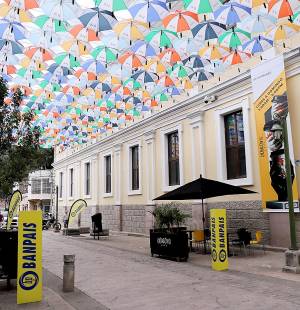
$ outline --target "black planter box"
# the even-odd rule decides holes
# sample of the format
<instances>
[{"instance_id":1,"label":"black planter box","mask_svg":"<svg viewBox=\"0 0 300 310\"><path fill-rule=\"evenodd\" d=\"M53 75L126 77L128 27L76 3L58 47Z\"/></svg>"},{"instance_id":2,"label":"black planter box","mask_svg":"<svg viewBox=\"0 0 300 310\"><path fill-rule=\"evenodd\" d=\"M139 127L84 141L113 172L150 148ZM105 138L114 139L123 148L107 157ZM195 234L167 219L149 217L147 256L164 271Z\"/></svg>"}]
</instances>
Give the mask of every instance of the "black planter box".
<instances>
[{"instance_id":1,"label":"black planter box","mask_svg":"<svg viewBox=\"0 0 300 310\"><path fill-rule=\"evenodd\" d=\"M189 252L188 241L188 237L187 232L183 229L177 229L171 233L166 230L152 229L150 231L150 239L151 255L153 256L154 254L165 257L170 258L176 259L178 261L182 260L187 261Z\"/></svg>"}]
</instances>

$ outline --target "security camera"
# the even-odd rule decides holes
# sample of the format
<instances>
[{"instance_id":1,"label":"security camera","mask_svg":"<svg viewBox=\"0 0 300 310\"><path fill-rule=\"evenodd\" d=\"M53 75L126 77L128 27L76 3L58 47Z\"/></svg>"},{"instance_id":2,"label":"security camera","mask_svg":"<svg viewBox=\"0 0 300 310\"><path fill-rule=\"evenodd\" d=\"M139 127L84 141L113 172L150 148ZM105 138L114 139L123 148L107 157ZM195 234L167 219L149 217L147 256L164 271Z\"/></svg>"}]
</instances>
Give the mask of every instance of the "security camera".
<instances>
[{"instance_id":1,"label":"security camera","mask_svg":"<svg viewBox=\"0 0 300 310\"><path fill-rule=\"evenodd\" d=\"M214 95L210 96L205 96L203 100L205 104L211 103L215 101L216 101L217 97Z\"/></svg>"},{"instance_id":2,"label":"security camera","mask_svg":"<svg viewBox=\"0 0 300 310\"><path fill-rule=\"evenodd\" d=\"M204 99L204 103L206 103L206 104L210 102L210 97L209 96L205 96Z\"/></svg>"}]
</instances>

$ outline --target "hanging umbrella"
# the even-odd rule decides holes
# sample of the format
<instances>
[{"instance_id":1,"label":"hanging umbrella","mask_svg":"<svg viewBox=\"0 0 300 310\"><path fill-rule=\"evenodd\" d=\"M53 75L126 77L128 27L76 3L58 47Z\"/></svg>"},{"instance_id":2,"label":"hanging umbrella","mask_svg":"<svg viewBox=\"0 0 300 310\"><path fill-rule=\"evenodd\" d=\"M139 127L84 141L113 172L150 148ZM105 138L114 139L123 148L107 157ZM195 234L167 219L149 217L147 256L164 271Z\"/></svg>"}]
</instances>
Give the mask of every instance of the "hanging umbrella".
<instances>
[{"instance_id":1,"label":"hanging umbrella","mask_svg":"<svg viewBox=\"0 0 300 310\"><path fill-rule=\"evenodd\" d=\"M171 13L165 17L162 21L164 27L168 30L176 32L182 32L190 30L196 26L199 22L199 19L197 14L189 11L185 11L177 10L175 12Z\"/></svg>"},{"instance_id":2,"label":"hanging umbrella","mask_svg":"<svg viewBox=\"0 0 300 310\"><path fill-rule=\"evenodd\" d=\"M206 59L203 58L198 55L192 55L182 61L184 65L185 65L191 68L195 69L202 68L210 64L210 62Z\"/></svg>"},{"instance_id":3,"label":"hanging umbrella","mask_svg":"<svg viewBox=\"0 0 300 310\"><path fill-rule=\"evenodd\" d=\"M82 64L82 68L89 73L93 74L94 75L94 79L96 79L96 78L99 74L106 73L107 71L105 67L101 62L94 59L91 59L86 61Z\"/></svg>"},{"instance_id":4,"label":"hanging umbrella","mask_svg":"<svg viewBox=\"0 0 300 310\"><path fill-rule=\"evenodd\" d=\"M41 47L29 47L24 51L24 55L25 55L29 58L35 62L41 63L52 60L53 58L52 53L50 50L39 48Z\"/></svg>"},{"instance_id":5,"label":"hanging umbrella","mask_svg":"<svg viewBox=\"0 0 300 310\"><path fill-rule=\"evenodd\" d=\"M61 66L69 68L80 67L80 65L79 58L71 54L67 53L62 53L54 58L55 63Z\"/></svg>"},{"instance_id":6,"label":"hanging umbrella","mask_svg":"<svg viewBox=\"0 0 300 310\"><path fill-rule=\"evenodd\" d=\"M172 47L172 39L173 41L176 37L177 39L177 33L175 32L163 29L155 29L157 30L153 30L145 37L145 41L156 47Z\"/></svg>"},{"instance_id":7,"label":"hanging umbrella","mask_svg":"<svg viewBox=\"0 0 300 310\"><path fill-rule=\"evenodd\" d=\"M193 73L193 69L187 66L183 65L179 63L176 64L172 66L172 67L168 69L168 74L169 74L171 78L183 78L188 76Z\"/></svg>"},{"instance_id":8,"label":"hanging umbrella","mask_svg":"<svg viewBox=\"0 0 300 310\"><path fill-rule=\"evenodd\" d=\"M85 42L91 42L98 41L100 40L95 31L91 29L89 29L80 24L71 28L69 32L73 37L80 41Z\"/></svg>"},{"instance_id":9,"label":"hanging umbrella","mask_svg":"<svg viewBox=\"0 0 300 310\"><path fill-rule=\"evenodd\" d=\"M205 220L204 205L203 200L209 198L228 195L251 194L255 193L254 191L248 190L241 187L231 185L221 182L209 179L204 178L200 174L200 178L186 184L177 188L176 189L165 194L157 197L153 200L201 200L202 212L202 218L203 230L205 227Z\"/></svg>"},{"instance_id":10,"label":"hanging umbrella","mask_svg":"<svg viewBox=\"0 0 300 310\"><path fill-rule=\"evenodd\" d=\"M190 75L189 76L190 80L193 81L205 81L213 77L213 74L210 72L206 70L202 69L198 69Z\"/></svg>"},{"instance_id":11,"label":"hanging umbrella","mask_svg":"<svg viewBox=\"0 0 300 310\"><path fill-rule=\"evenodd\" d=\"M292 17L292 22L297 25L300 26L300 10L296 12Z\"/></svg>"},{"instance_id":12,"label":"hanging umbrella","mask_svg":"<svg viewBox=\"0 0 300 310\"><path fill-rule=\"evenodd\" d=\"M260 34L267 31L271 28L276 24L277 20L276 18L268 14L264 13L252 13L252 14L244 19L239 25L239 29L241 29L249 33L251 33L251 35L256 34Z\"/></svg>"},{"instance_id":13,"label":"hanging umbrella","mask_svg":"<svg viewBox=\"0 0 300 310\"><path fill-rule=\"evenodd\" d=\"M119 63L126 67L131 68L138 68L142 66L146 62L146 58L137 54L136 54L133 52L128 51L120 56L119 57L118 59Z\"/></svg>"},{"instance_id":14,"label":"hanging umbrella","mask_svg":"<svg viewBox=\"0 0 300 310\"><path fill-rule=\"evenodd\" d=\"M91 48L89 44L84 42L82 42L74 38L70 40L68 40L63 42L60 46L63 50L79 58L80 56L84 55L88 55Z\"/></svg>"},{"instance_id":15,"label":"hanging umbrella","mask_svg":"<svg viewBox=\"0 0 300 310\"><path fill-rule=\"evenodd\" d=\"M300 6L299 1L295 0L271 0L269 1L268 2L268 13L273 16L277 18L281 18L288 17L292 16L294 14L294 10L296 11L299 7Z\"/></svg>"},{"instance_id":16,"label":"hanging umbrella","mask_svg":"<svg viewBox=\"0 0 300 310\"><path fill-rule=\"evenodd\" d=\"M147 23L141 22L134 20L124 20L119 22L115 25L113 29L118 36L127 40L131 43L131 42L139 39L143 39L149 28Z\"/></svg>"},{"instance_id":17,"label":"hanging umbrella","mask_svg":"<svg viewBox=\"0 0 300 310\"><path fill-rule=\"evenodd\" d=\"M285 22L277 24L278 25L274 28L268 31L265 35L265 37L275 42L287 39L287 38L296 33L299 32L300 28L299 26L294 24L289 21L290 22Z\"/></svg>"},{"instance_id":18,"label":"hanging umbrella","mask_svg":"<svg viewBox=\"0 0 300 310\"><path fill-rule=\"evenodd\" d=\"M152 57L156 55L157 53L157 49L155 49L152 45L147 42L142 40L137 40L131 47L131 49L135 54L140 55L144 57Z\"/></svg>"},{"instance_id":19,"label":"hanging umbrella","mask_svg":"<svg viewBox=\"0 0 300 310\"><path fill-rule=\"evenodd\" d=\"M32 18L30 13L22 9L20 9L16 7L10 6L4 3L0 4L0 17L4 18L10 21L22 23L27 22L27 23L32 21Z\"/></svg>"},{"instance_id":20,"label":"hanging umbrella","mask_svg":"<svg viewBox=\"0 0 300 310\"><path fill-rule=\"evenodd\" d=\"M91 55L97 60L107 64L113 62L117 60L117 56L118 52L116 49L110 48L104 45L101 45L92 50Z\"/></svg>"},{"instance_id":21,"label":"hanging umbrella","mask_svg":"<svg viewBox=\"0 0 300 310\"><path fill-rule=\"evenodd\" d=\"M245 18L251 14L251 8L248 7L240 4L236 2L230 2L223 5L219 8L214 11L214 15L215 21L221 23L221 24L232 25L242 21Z\"/></svg>"},{"instance_id":22,"label":"hanging umbrella","mask_svg":"<svg viewBox=\"0 0 300 310\"><path fill-rule=\"evenodd\" d=\"M99 7L102 10L107 10L113 12L127 10L127 7L124 1L122 0L95 0L95 6Z\"/></svg>"},{"instance_id":23,"label":"hanging umbrella","mask_svg":"<svg viewBox=\"0 0 300 310\"><path fill-rule=\"evenodd\" d=\"M39 27L41 29L46 32L55 33L63 32L67 32L68 31L69 23L66 21L62 20L54 19L46 15L40 15L33 20L33 23Z\"/></svg>"},{"instance_id":24,"label":"hanging umbrella","mask_svg":"<svg viewBox=\"0 0 300 310\"><path fill-rule=\"evenodd\" d=\"M152 72L158 74L165 73L166 71L166 66L161 62L159 58L155 58L148 61L147 62L145 66L144 66L147 71Z\"/></svg>"},{"instance_id":25,"label":"hanging umbrella","mask_svg":"<svg viewBox=\"0 0 300 310\"><path fill-rule=\"evenodd\" d=\"M88 10L82 14L79 18L79 19L84 26L97 32L97 33L103 31L112 30L117 21L113 13L109 11L105 10L101 10L98 8L94 8Z\"/></svg>"},{"instance_id":26,"label":"hanging umbrella","mask_svg":"<svg viewBox=\"0 0 300 310\"><path fill-rule=\"evenodd\" d=\"M6 3L12 7L18 8L24 10L28 10L32 9L37 8L39 7L38 2L34 0L4 0Z\"/></svg>"},{"instance_id":27,"label":"hanging umbrella","mask_svg":"<svg viewBox=\"0 0 300 310\"><path fill-rule=\"evenodd\" d=\"M81 8L75 0L40 0L40 7L44 12L46 15L54 19L62 20L66 21L75 20L82 10Z\"/></svg>"},{"instance_id":28,"label":"hanging umbrella","mask_svg":"<svg viewBox=\"0 0 300 310\"><path fill-rule=\"evenodd\" d=\"M4 39L0 39L0 51L5 57L7 60L8 55L12 55L21 54L23 53L23 47L20 43L13 41Z\"/></svg>"},{"instance_id":29,"label":"hanging umbrella","mask_svg":"<svg viewBox=\"0 0 300 310\"><path fill-rule=\"evenodd\" d=\"M219 43L227 47L232 48L237 48L237 47L242 45L242 44L250 39L251 35L247 32L238 28L234 28L232 29L227 31L219 37Z\"/></svg>"},{"instance_id":30,"label":"hanging umbrella","mask_svg":"<svg viewBox=\"0 0 300 310\"><path fill-rule=\"evenodd\" d=\"M259 36L253 38L247 42L242 45L242 47L243 51L247 53L254 54L263 52L269 48L271 48L273 45L273 41L263 36L259 35Z\"/></svg>"},{"instance_id":31,"label":"hanging umbrella","mask_svg":"<svg viewBox=\"0 0 300 310\"><path fill-rule=\"evenodd\" d=\"M184 6L187 9L198 14L205 14L212 13L217 9L223 4L223 1L217 0L183 0Z\"/></svg>"},{"instance_id":32,"label":"hanging umbrella","mask_svg":"<svg viewBox=\"0 0 300 310\"><path fill-rule=\"evenodd\" d=\"M165 2L164 1L156 0L144 0L132 5L129 7L129 11L134 19L141 22L146 22L151 23L160 21L169 13Z\"/></svg>"},{"instance_id":33,"label":"hanging umbrella","mask_svg":"<svg viewBox=\"0 0 300 310\"><path fill-rule=\"evenodd\" d=\"M228 48L222 46L214 45L210 45L200 49L199 54L202 57L209 60L215 60L223 58L223 56L227 55L229 50Z\"/></svg>"},{"instance_id":34,"label":"hanging umbrella","mask_svg":"<svg viewBox=\"0 0 300 310\"><path fill-rule=\"evenodd\" d=\"M133 79L142 84L153 83L158 79L158 75L154 73L148 72L145 70L139 70L131 76Z\"/></svg>"},{"instance_id":35,"label":"hanging umbrella","mask_svg":"<svg viewBox=\"0 0 300 310\"><path fill-rule=\"evenodd\" d=\"M22 24L17 22L10 21L6 19L0 19L0 38L2 39L14 41L18 41L26 38L25 33L26 30Z\"/></svg>"},{"instance_id":36,"label":"hanging umbrella","mask_svg":"<svg viewBox=\"0 0 300 310\"><path fill-rule=\"evenodd\" d=\"M158 80L156 81L157 85L164 86L162 87L167 87L175 85L174 81L172 79L168 74L163 74L165 75L160 76Z\"/></svg>"},{"instance_id":37,"label":"hanging umbrella","mask_svg":"<svg viewBox=\"0 0 300 310\"><path fill-rule=\"evenodd\" d=\"M179 61L181 61L181 57L177 51L173 48L169 48L167 49L166 49L158 55L162 63L166 63L173 64Z\"/></svg>"},{"instance_id":38,"label":"hanging umbrella","mask_svg":"<svg viewBox=\"0 0 300 310\"><path fill-rule=\"evenodd\" d=\"M193 37L201 41L207 40L216 39L222 34L225 32L226 26L223 24L210 20L209 21L205 21L195 26L192 30Z\"/></svg>"},{"instance_id":39,"label":"hanging umbrella","mask_svg":"<svg viewBox=\"0 0 300 310\"><path fill-rule=\"evenodd\" d=\"M235 50L223 58L223 62L226 64L231 65L239 64L244 62L250 58L251 56L250 54L236 50Z\"/></svg>"},{"instance_id":40,"label":"hanging umbrella","mask_svg":"<svg viewBox=\"0 0 300 310\"><path fill-rule=\"evenodd\" d=\"M128 79L123 82L123 86L125 86L132 90L132 91L135 90L136 90L142 87L140 82L139 82L132 78L130 78Z\"/></svg>"}]
</instances>

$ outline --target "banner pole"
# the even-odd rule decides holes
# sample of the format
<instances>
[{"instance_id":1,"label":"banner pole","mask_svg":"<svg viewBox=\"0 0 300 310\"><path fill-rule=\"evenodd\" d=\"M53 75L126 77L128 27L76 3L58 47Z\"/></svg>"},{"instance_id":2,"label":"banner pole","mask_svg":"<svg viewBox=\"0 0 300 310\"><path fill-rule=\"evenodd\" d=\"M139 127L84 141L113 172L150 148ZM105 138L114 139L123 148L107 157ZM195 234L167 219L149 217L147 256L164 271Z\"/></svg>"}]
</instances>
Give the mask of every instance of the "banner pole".
<instances>
[{"instance_id":1,"label":"banner pole","mask_svg":"<svg viewBox=\"0 0 300 310\"><path fill-rule=\"evenodd\" d=\"M55 232L59 232L58 225L58 186L56 186L56 211L55 226Z\"/></svg>"},{"instance_id":2,"label":"banner pole","mask_svg":"<svg viewBox=\"0 0 300 310\"><path fill-rule=\"evenodd\" d=\"M283 137L284 145L285 163L286 175L287 191L288 197L289 213L290 235L291 245L290 249L293 250L297 250L296 233L295 220L294 209L293 200L292 181L291 170L290 159L289 148L288 137L287 124L286 119L282 120Z\"/></svg>"}]
</instances>

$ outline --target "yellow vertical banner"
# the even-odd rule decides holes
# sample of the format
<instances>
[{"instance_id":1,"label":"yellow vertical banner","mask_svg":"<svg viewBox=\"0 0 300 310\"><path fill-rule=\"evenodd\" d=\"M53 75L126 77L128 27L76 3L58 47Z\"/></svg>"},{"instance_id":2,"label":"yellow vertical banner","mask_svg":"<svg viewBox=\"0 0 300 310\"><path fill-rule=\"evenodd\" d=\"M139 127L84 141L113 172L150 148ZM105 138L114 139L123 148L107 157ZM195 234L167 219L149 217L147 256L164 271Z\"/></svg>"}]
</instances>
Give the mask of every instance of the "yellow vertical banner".
<instances>
[{"instance_id":1,"label":"yellow vertical banner","mask_svg":"<svg viewBox=\"0 0 300 310\"><path fill-rule=\"evenodd\" d=\"M77 216L86 208L87 208L87 204L85 200L81 199L77 199L72 205L69 212L68 221L67 220L68 225L72 223L76 217Z\"/></svg>"},{"instance_id":2,"label":"yellow vertical banner","mask_svg":"<svg viewBox=\"0 0 300 310\"><path fill-rule=\"evenodd\" d=\"M16 190L12 195L9 204L7 220L7 230L9 230L14 217L16 216L19 210L21 201L22 201L22 195L20 191L18 190Z\"/></svg>"},{"instance_id":3,"label":"yellow vertical banner","mask_svg":"<svg viewBox=\"0 0 300 310\"><path fill-rule=\"evenodd\" d=\"M226 209L210 209L210 218L211 240L211 249L212 269L219 271L226 270L228 269L228 259L227 234L226 213Z\"/></svg>"},{"instance_id":4,"label":"yellow vertical banner","mask_svg":"<svg viewBox=\"0 0 300 310\"><path fill-rule=\"evenodd\" d=\"M282 123L282 119L286 118L288 124L290 124L288 106L288 101L286 79L283 56L281 55L263 63L255 68L251 70L251 74L256 125L258 155L261 185L262 207L270 209L284 210L288 209L287 187L285 173L285 161ZM298 200L297 184L294 170L293 145L289 136L289 144L291 163L291 171L293 183L293 195L295 208L299 208L297 200Z\"/></svg>"},{"instance_id":5,"label":"yellow vertical banner","mask_svg":"<svg viewBox=\"0 0 300 310\"><path fill-rule=\"evenodd\" d=\"M20 304L41 301L42 299L42 210L37 211L21 211L19 215L18 246L18 264L17 287L17 303Z\"/></svg>"}]
</instances>

